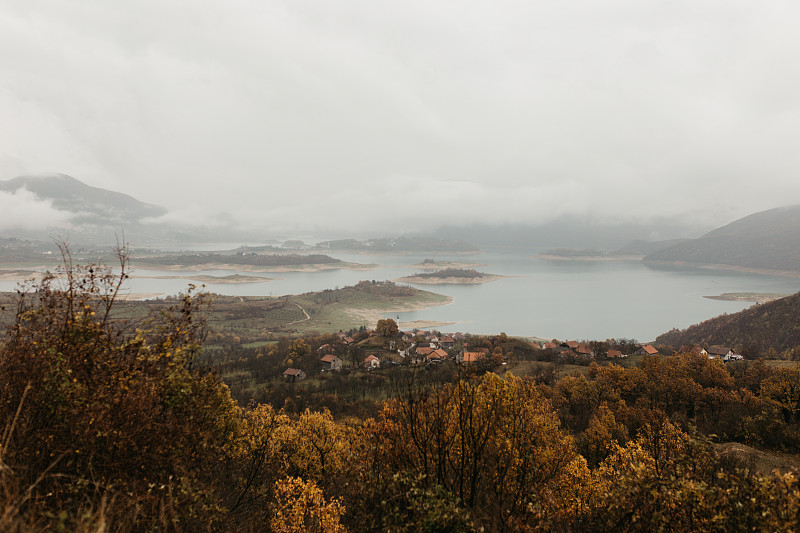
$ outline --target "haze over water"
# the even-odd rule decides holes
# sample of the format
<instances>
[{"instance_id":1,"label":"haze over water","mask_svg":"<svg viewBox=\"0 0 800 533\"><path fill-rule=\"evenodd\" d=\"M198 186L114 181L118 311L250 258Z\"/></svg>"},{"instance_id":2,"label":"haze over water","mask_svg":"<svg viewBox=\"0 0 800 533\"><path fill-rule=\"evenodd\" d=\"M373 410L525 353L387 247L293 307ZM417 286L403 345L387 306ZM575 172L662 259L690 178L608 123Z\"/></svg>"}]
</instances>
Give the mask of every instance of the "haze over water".
<instances>
[{"instance_id":1,"label":"haze over water","mask_svg":"<svg viewBox=\"0 0 800 533\"><path fill-rule=\"evenodd\" d=\"M399 278L420 271L409 266L429 257L457 262L488 263L475 270L512 277L477 285L414 285L418 288L451 296L454 300L451 304L418 311L387 315L402 321L422 320L457 322L437 329L485 334L505 333L512 335L565 339L600 339L625 337L647 342L674 327L683 328L724 313L734 313L754 304L746 302L712 300L704 297L732 292L794 293L800 290L800 278L780 277L719 271L655 268L636 261L552 261L520 254L488 252L476 255L390 255L332 254L337 258L350 262L379 264L380 268L363 271L342 269L317 272L241 273L279 279L262 283L242 284L207 284L207 290L221 294L275 296L308 292L352 285L361 280L382 280ZM187 288L189 281L182 279L147 279L134 276L177 276L177 271L154 271L138 268L134 261L130 292L174 294ZM203 271L187 274L225 276L236 272L226 271ZM0 290L15 290L15 282L0 282Z\"/></svg>"}]
</instances>

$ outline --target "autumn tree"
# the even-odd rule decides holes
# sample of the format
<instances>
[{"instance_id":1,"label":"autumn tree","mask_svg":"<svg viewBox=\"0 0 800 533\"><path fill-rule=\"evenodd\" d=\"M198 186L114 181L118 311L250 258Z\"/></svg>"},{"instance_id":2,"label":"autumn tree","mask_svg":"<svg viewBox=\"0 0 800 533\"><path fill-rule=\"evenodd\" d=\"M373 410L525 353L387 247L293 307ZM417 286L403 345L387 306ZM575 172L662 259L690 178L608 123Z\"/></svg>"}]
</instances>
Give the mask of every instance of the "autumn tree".
<instances>
[{"instance_id":1,"label":"autumn tree","mask_svg":"<svg viewBox=\"0 0 800 533\"><path fill-rule=\"evenodd\" d=\"M377 323L376 328L376 332L379 336L386 337L396 337L399 332L399 328L397 323L392 319L380 319Z\"/></svg>"},{"instance_id":2,"label":"autumn tree","mask_svg":"<svg viewBox=\"0 0 800 533\"><path fill-rule=\"evenodd\" d=\"M574 508L568 487L575 487L588 472L582 458L575 453L571 438L562 431L555 413L533 383L511 376L504 379L487 373L480 381L463 381L433 389L411 389L406 394L387 404L373 436L376 452L387 459L386 466L420 476L428 486L439 486L457 498L478 519L491 529L501 530L532 520L540 513L569 513Z\"/></svg>"}]
</instances>

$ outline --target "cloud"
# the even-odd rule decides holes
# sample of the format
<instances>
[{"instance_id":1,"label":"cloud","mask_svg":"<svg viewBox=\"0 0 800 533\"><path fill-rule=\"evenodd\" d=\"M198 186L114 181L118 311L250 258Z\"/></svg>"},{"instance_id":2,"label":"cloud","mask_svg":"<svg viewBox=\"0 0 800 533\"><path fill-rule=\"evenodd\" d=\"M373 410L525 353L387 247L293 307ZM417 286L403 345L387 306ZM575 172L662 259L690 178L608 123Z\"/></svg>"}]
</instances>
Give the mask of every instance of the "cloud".
<instances>
[{"instance_id":1,"label":"cloud","mask_svg":"<svg viewBox=\"0 0 800 533\"><path fill-rule=\"evenodd\" d=\"M30 230L45 230L57 227L68 227L71 214L55 209L50 201L39 200L33 193L23 188L11 193L0 190L0 230L5 231L17 229Z\"/></svg>"},{"instance_id":2,"label":"cloud","mask_svg":"<svg viewBox=\"0 0 800 533\"><path fill-rule=\"evenodd\" d=\"M572 213L626 219L678 216L727 220L800 199L800 153L793 147L800 130L800 38L794 27L800 5L743 2L650 4L632 1L544 3L515 1L446 3L348 0L334 4L317 0L262 2L209 0L123 3L88 1L77 6L51 0L35 0L0 7L0 49L15 52L0 55L0 172L58 171L174 209L173 218L200 225L264 225L274 228L408 229L426 226L442 218L537 223ZM207 214L225 212L233 219L216 220Z\"/></svg>"}]
</instances>

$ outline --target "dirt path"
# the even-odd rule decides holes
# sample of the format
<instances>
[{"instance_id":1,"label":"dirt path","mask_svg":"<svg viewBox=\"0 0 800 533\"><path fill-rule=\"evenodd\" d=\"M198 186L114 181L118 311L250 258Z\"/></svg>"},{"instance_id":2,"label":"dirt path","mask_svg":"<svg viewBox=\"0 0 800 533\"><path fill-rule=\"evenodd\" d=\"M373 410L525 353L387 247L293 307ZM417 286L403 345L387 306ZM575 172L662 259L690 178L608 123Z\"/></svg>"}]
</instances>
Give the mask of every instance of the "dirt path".
<instances>
[{"instance_id":1,"label":"dirt path","mask_svg":"<svg viewBox=\"0 0 800 533\"><path fill-rule=\"evenodd\" d=\"M301 323L307 321L311 319L310 315L306 312L304 308L302 308L299 304L295 303L300 310L302 311L305 316L305 319L300 320L289 323L289 325L291 325Z\"/></svg>"}]
</instances>

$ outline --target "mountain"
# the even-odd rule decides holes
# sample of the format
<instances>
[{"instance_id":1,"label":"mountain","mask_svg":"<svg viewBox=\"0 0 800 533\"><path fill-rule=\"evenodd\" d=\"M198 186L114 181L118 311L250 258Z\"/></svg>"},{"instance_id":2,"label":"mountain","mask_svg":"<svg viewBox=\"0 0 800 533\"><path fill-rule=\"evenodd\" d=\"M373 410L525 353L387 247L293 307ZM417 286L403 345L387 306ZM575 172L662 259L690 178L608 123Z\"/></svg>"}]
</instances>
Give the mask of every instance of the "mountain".
<instances>
[{"instance_id":1,"label":"mountain","mask_svg":"<svg viewBox=\"0 0 800 533\"><path fill-rule=\"evenodd\" d=\"M165 208L142 202L126 194L90 186L70 176L61 174L34 176L21 176L5 181L0 181L0 190L12 193L25 188L41 200L50 200L55 209L75 214L71 221L77 224L113 224L137 222L145 218L161 216L167 212Z\"/></svg>"},{"instance_id":2,"label":"mountain","mask_svg":"<svg viewBox=\"0 0 800 533\"><path fill-rule=\"evenodd\" d=\"M652 253L645 257L646 262L676 262L700 265L726 265L751 269L761 269L800 272L800 206L791 206L768 210L747 216L710 232L697 239L690 240Z\"/></svg>"},{"instance_id":3,"label":"mountain","mask_svg":"<svg viewBox=\"0 0 800 533\"><path fill-rule=\"evenodd\" d=\"M589 215L577 214L567 217L562 217L539 224L493 224L490 217L471 217L471 219L483 218L482 220L464 225L446 225L437 229L435 233L438 238L468 241L483 250L496 249L521 250L539 252L553 248L616 250L625 247L633 241L659 241L681 237L695 237L707 231L712 227L698 228L677 218L662 218L654 220L631 222L622 221L610 222L602 222Z\"/></svg>"},{"instance_id":4,"label":"mountain","mask_svg":"<svg viewBox=\"0 0 800 533\"><path fill-rule=\"evenodd\" d=\"M696 344L705 346L722 345L734 348L746 355L759 355L771 348L782 351L800 346L800 293L766 303L758 304L737 313L718 316L683 330L673 330L657 337L655 344L662 344L677 347Z\"/></svg>"},{"instance_id":5,"label":"mountain","mask_svg":"<svg viewBox=\"0 0 800 533\"><path fill-rule=\"evenodd\" d=\"M690 239L670 239L668 240L654 241L654 242L643 240L636 240L629 243L625 246L615 251L618 254L638 254L647 255L668 248L677 244L685 242Z\"/></svg>"}]
</instances>

